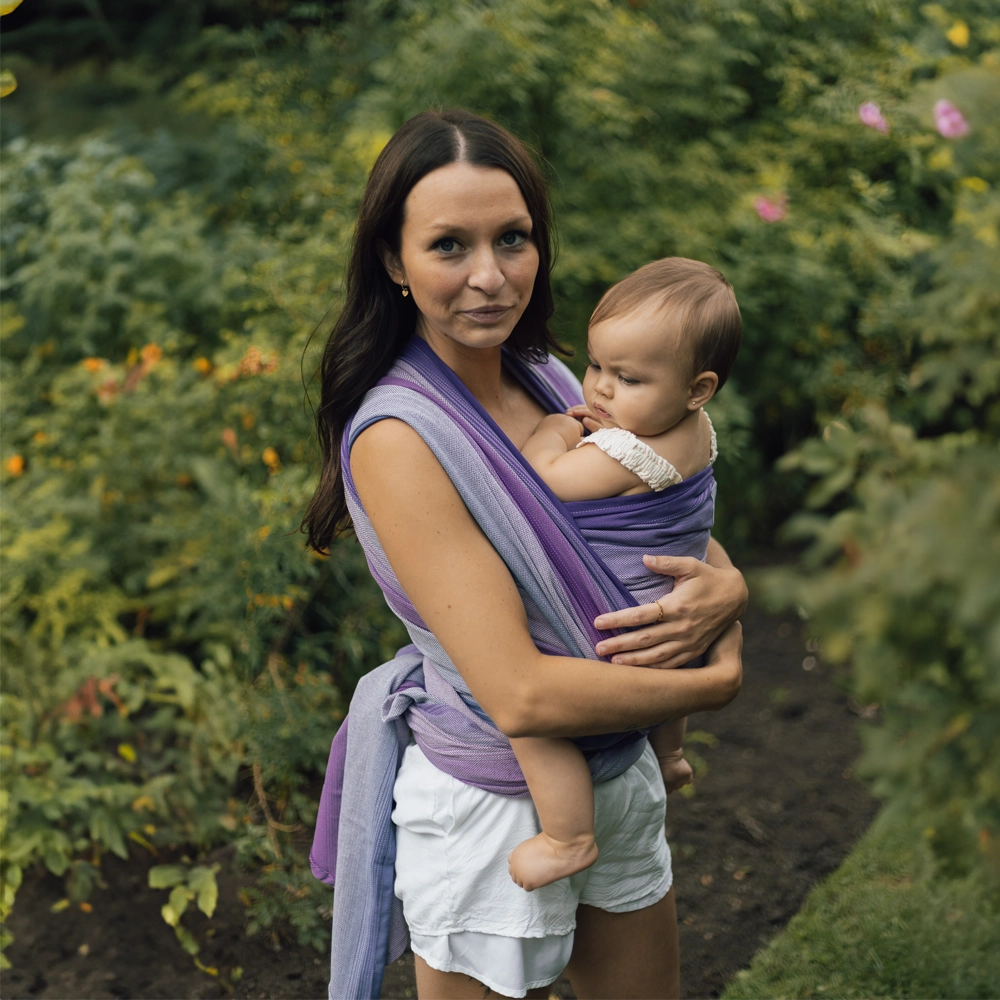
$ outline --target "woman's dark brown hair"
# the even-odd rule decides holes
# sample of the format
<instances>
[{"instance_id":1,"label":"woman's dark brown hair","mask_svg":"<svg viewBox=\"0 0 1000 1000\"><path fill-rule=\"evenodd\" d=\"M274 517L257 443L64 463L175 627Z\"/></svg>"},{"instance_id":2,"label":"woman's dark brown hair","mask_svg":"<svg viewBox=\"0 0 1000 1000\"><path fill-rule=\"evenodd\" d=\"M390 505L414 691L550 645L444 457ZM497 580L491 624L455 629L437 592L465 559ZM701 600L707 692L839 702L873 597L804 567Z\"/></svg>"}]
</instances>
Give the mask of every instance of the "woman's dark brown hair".
<instances>
[{"instance_id":1,"label":"woman's dark brown hair","mask_svg":"<svg viewBox=\"0 0 1000 1000\"><path fill-rule=\"evenodd\" d=\"M550 283L551 255L550 213L545 182L525 145L498 124L463 109L426 111L410 119L393 135L373 166L360 206L347 274L344 306L326 345L320 370L321 394L317 420L322 459L320 481L303 521L310 547L323 552L349 523L340 457L341 440L347 424L367 391L384 375L414 331L417 314L412 297L403 297L399 287L391 280L377 251L382 242L398 254L406 197L419 180L432 171L455 162L503 169L516 180L533 222L531 238L538 251L539 265L530 301L506 343L515 354L528 361L539 361L558 346L547 326L554 308Z\"/></svg>"}]
</instances>

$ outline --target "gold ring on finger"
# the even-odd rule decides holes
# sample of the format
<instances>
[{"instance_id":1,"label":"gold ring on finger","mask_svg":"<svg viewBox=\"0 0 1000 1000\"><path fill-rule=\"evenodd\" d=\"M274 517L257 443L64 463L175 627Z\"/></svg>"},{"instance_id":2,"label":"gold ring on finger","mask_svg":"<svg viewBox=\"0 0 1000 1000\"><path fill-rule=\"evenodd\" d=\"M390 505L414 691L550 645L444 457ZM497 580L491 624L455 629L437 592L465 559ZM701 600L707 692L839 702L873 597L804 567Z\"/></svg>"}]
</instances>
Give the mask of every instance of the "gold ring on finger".
<instances>
[{"instance_id":1,"label":"gold ring on finger","mask_svg":"<svg viewBox=\"0 0 1000 1000\"><path fill-rule=\"evenodd\" d=\"M657 600L655 603L657 605L659 614L652 624L658 624L663 618L664 611L662 605Z\"/></svg>"}]
</instances>

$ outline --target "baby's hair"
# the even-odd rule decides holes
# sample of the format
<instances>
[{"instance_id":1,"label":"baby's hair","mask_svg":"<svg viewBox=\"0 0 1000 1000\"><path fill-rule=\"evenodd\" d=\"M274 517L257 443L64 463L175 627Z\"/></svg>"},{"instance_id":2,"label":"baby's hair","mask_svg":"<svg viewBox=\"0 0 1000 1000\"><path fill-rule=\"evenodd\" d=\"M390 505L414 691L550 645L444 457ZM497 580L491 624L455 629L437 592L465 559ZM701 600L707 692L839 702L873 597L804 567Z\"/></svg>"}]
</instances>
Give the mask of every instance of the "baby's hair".
<instances>
[{"instance_id":1,"label":"baby's hair","mask_svg":"<svg viewBox=\"0 0 1000 1000\"><path fill-rule=\"evenodd\" d=\"M703 262L679 257L668 257L645 265L612 286L600 300L590 319L590 326L627 313L652 300L657 300L661 308L677 312L677 335L681 342L690 341L694 374L710 370L718 376L720 389L728 378L738 352L742 336L742 320L733 288L721 272Z\"/></svg>"}]
</instances>

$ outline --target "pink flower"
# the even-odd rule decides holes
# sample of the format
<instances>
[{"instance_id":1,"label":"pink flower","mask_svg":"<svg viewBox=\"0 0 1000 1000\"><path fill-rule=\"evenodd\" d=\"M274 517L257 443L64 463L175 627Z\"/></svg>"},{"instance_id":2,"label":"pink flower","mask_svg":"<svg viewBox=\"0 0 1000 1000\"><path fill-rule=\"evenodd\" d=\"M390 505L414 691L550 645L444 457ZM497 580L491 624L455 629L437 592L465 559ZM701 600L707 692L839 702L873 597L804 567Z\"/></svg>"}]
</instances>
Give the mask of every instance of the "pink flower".
<instances>
[{"instance_id":1,"label":"pink flower","mask_svg":"<svg viewBox=\"0 0 1000 1000\"><path fill-rule=\"evenodd\" d=\"M784 193L771 198L761 195L755 198L753 204L754 209L761 220L766 223L777 223L786 217L788 210L788 198Z\"/></svg>"},{"instance_id":2,"label":"pink flower","mask_svg":"<svg viewBox=\"0 0 1000 1000\"><path fill-rule=\"evenodd\" d=\"M959 109L949 101L945 99L936 101L933 111L937 130L944 138L959 138L967 134L970 130L970 126Z\"/></svg>"},{"instance_id":3,"label":"pink flower","mask_svg":"<svg viewBox=\"0 0 1000 1000\"><path fill-rule=\"evenodd\" d=\"M889 125L882 113L879 105L873 102L866 102L859 105L857 110L860 121L866 126L875 129L884 135L889 133Z\"/></svg>"}]
</instances>

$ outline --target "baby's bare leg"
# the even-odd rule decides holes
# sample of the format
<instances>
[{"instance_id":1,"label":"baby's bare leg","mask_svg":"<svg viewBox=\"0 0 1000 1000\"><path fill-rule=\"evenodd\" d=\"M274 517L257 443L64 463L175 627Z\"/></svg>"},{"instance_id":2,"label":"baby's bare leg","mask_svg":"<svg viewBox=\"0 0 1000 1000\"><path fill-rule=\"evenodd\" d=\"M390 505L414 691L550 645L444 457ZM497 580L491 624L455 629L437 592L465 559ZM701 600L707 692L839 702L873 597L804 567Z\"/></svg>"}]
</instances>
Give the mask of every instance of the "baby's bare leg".
<instances>
[{"instance_id":1,"label":"baby's bare leg","mask_svg":"<svg viewBox=\"0 0 1000 1000\"><path fill-rule=\"evenodd\" d=\"M649 739L658 760L666 791L671 793L690 783L693 778L693 770L683 754L683 743L686 730L686 718L660 724L649 732Z\"/></svg>"},{"instance_id":2,"label":"baby's bare leg","mask_svg":"<svg viewBox=\"0 0 1000 1000\"><path fill-rule=\"evenodd\" d=\"M517 846L508 858L511 877L519 886L529 891L576 873L592 865L599 855L594 836L594 794L589 767L581 751L570 740L554 738L518 738L510 741L525 777L543 832Z\"/></svg>"}]
</instances>

